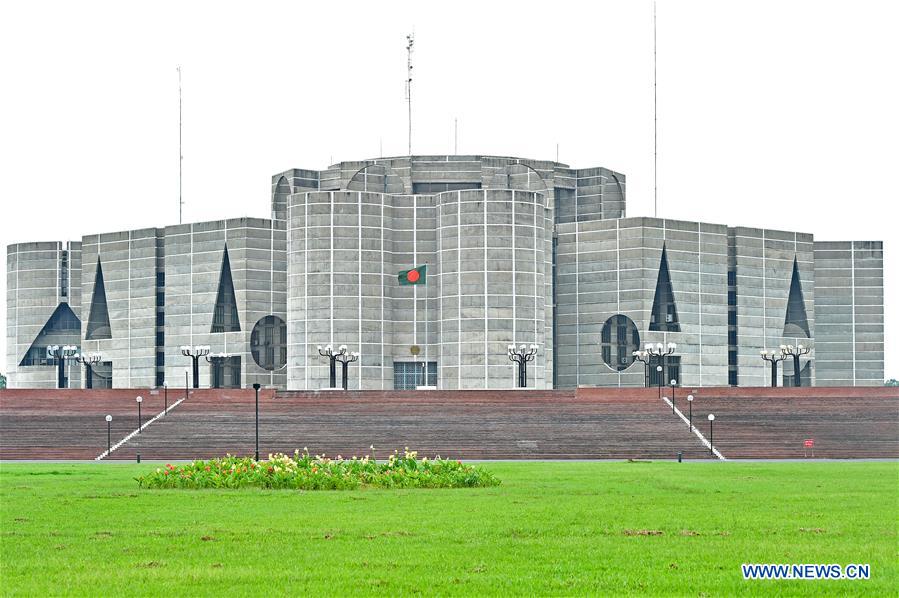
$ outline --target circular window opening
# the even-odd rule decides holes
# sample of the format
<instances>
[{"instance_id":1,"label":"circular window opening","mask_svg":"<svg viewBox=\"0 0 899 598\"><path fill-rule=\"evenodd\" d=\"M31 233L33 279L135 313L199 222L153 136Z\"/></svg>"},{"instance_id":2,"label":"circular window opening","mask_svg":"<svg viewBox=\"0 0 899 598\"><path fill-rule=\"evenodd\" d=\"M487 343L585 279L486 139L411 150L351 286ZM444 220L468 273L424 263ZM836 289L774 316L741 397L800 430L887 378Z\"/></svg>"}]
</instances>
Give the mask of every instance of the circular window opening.
<instances>
[{"instance_id":1,"label":"circular window opening","mask_svg":"<svg viewBox=\"0 0 899 598\"><path fill-rule=\"evenodd\" d=\"M618 314L611 317L604 323L601 334L601 340L602 358L606 365L617 371L622 371L628 368L634 361L633 352L638 350L640 346L640 339L638 330L634 322L625 315Z\"/></svg>"},{"instance_id":2,"label":"circular window opening","mask_svg":"<svg viewBox=\"0 0 899 598\"><path fill-rule=\"evenodd\" d=\"M253 328L250 341L252 357L258 366L265 370L271 371L283 368L287 361L286 324L280 317L269 315L257 321Z\"/></svg>"}]
</instances>

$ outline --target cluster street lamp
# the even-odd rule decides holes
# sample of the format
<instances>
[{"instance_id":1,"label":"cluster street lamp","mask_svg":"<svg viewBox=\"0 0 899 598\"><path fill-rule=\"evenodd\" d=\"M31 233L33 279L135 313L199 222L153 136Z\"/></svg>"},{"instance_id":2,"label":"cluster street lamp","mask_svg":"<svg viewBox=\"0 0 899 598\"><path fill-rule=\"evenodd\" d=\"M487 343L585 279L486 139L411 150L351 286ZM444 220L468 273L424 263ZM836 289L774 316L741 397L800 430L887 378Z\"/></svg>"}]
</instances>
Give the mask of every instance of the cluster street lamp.
<instances>
[{"instance_id":1,"label":"cluster street lamp","mask_svg":"<svg viewBox=\"0 0 899 598\"><path fill-rule=\"evenodd\" d=\"M107 423L107 458L111 452L111 427L112 415L106 415L105 420Z\"/></svg>"},{"instance_id":2,"label":"cluster street lamp","mask_svg":"<svg viewBox=\"0 0 899 598\"><path fill-rule=\"evenodd\" d=\"M509 344L507 348L507 354L510 360L518 364L519 375L518 386L521 388L527 388L527 362L534 360L538 350L538 345L532 343L530 346L523 344L516 348L514 344Z\"/></svg>"},{"instance_id":3,"label":"cluster street lamp","mask_svg":"<svg viewBox=\"0 0 899 598\"><path fill-rule=\"evenodd\" d=\"M801 386L800 369L800 356L810 354L811 348L800 344L797 346L789 345L781 346L781 352L785 359L788 356L793 358L793 370L794 368L793 384L796 388Z\"/></svg>"},{"instance_id":4,"label":"cluster street lamp","mask_svg":"<svg viewBox=\"0 0 899 598\"><path fill-rule=\"evenodd\" d=\"M692 422L692 403L694 399L694 395L693 394L689 394L687 398L689 409L689 420L688 427L691 431L693 429Z\"/></svg>"},{"instance_id":5,"label":"cluster street lamp","mask_svg":"<svg viewBox=\"0 0 899 598\"><path fill-rule=\"evenodd\" d=\"M323 347L320 345L317 346L318 354L329 359L329 388L334 389L336 388L336 362L339 356L345 355L348 353L348 349L346 345L340 345L335 353L333 348L330 344Z\"/></svg>"},{"instance_id":6,"label":"cluster street lamp","mask_svg":"<svg viewBox=\"0 0 899 598\"><path fill-rule=\"evenodd\" d=\"M199 388L199 359L210 354L210 347L198 345L192 347L188 345L179 347L183 356L192 358L193 374L193 388Z\"/></svg>"},{"instance_id":7,"label":"cluster street lamp","mask_svg":"<svg viewBox=\"0 0 899 598\"><path fill-rule=\"evenodd\" d=\"M101 361L102 357L101 353L97 352L91 352L91 353L76 355L72 358L86 367L85 389L92 389L92 368Z\"/></svg>"},{"instance_id":8,"label":"cluster street lamp","mask_svg":"<svg viewBox=\"0 0 899 598\"><path fill-rule=\"evenodd\" d=\"M348 364L357 361L360 356L360 352L349 352L345 351L346 347L345 345L340 348L345 350L340 352L333 357L342 364L342 382L343 390L348 390Z\"/></svg>"},{"instance_id":9,"label":"cluster street lamp","mask_svg":"<svg viewBox=\"0 0 899 598\"><path fill-rule=\"evenodd\" d=\"M665 358L675 352L676 348L676 343L670 342L665 345L661 342L657 343L647 343L645 346L646 352L650 359L654 358L658 361L657 372L661 372L658 381L658 385L660 389L664 382L662 376L664 373L665 367Z\"/></svg>"},{"instance_id":10,"label":"cluster street lamp","mask_svg":"<svg viewBox=\"0 0 899 598\"><path fill-rule=\"evenodd\" d=\"M715 419L715 414L709 414L708 417L710 428L709 438L710 450L710 454L714 454L713 443L713 423Z\"/></svg>"},{"instance_id":11,"label":"cluster street lamp","mask_svg":"<svg viewBox=\"0 0 899 598\"><path fill-rule=\"evenodd\" d=\"M57 345L47 346L47 354L48 358L56 359L58 368L58 389L66 388L65 367L65 360L74 358L78 350L77 346L71 345L67 345L61 346Z\"/></svg>"},{"instance_id":12,"label":"cluster street lamp","mask_svg":"<svg viewBox=\"0 0 899 598\"><path fill-rule=\"evenodd\" d=\"M780 354L776 351L761 350L760 354L763 360L771 363L771 387L777 387L777 364L785 359L785 355L783 353L784 346L782 346Z\"/></svg>"},{"instance_id":13,"label":"cluster street lamp","mask_svg":"<svg viewBox=\"0 0 899 598\"><path fill-rule=\"evenodd\" d=\"M142 420L141 415L141 406L143 399L141 396L137 396L136 401L138 409L138 433L141 433Z\"/></svg>"}]
</instances>

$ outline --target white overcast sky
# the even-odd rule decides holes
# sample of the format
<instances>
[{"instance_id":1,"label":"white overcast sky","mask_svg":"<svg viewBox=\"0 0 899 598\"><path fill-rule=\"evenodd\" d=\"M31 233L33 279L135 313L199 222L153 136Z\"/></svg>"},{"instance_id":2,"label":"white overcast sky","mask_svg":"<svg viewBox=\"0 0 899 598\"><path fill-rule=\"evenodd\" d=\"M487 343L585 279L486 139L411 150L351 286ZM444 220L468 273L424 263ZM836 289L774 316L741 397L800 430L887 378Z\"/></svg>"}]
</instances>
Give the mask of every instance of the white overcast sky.
<instances>
[{"instance_id":1,"label":"white overcast sky","mask_svg":"<svg viewBox=\"0 0 899 598\"><path fill-rule=\"evenodd\" d=\"M365 158L406 153L405 34L415 29L413 153L453 153L453 118L459 121L459 152L554 159L558 142L560 160L576 167L604 166L627 174L627 215L653 215L652 0L570 2L144 2L19 2L0 3L0 244L38 240L79 240L81 235L177 223L178 215L178 106L176 65L183 65L185 222L269 214L270 175L294 167L321 169L333 161ZM887 377L899 377L899 320L892 306L899 298L897 210L899 3L890 1L658 1L659 216L810 232L819 240L883 240L886 244ZM0 305L5 313L5 280L1 280Z\"/></svg>"}]
</instances>

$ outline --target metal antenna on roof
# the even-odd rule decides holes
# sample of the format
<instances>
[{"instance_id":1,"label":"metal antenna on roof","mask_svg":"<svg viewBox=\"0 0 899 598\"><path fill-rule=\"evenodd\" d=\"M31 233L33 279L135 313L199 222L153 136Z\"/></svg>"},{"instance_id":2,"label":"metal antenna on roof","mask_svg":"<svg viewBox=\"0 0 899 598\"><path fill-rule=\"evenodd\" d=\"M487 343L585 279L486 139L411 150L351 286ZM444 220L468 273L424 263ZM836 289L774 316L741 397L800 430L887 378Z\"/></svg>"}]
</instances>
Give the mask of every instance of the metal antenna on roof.
<instances>
[{"instance_id":1,"label":"metal antenna on roof","mask_svg":"<svg viewBox=\"0 0 899 598\"><path fill-rule=\"evenodd\" d=\"M408 152L411 157L412 151L412 71L413 67L411 58L414 42L414 33L406 35L407 41L407 69L406 92L406 97L408 108Z\"/></svg>"},{"instance_id":2,"label":"metal antenna on roof","mask_svg":"<svg viewBox=\"0 0 899 598\"><path fill-rule=\"evenodd\" d=\"M657 52L656 29L656 0L653 0L653 101L654 123L654 164L653 168L654 188L654 217L658 217L657 177Z\"/></svg>"},{"instance_id":3,"label":"metal antenna on roof","mask_svg":"<svg viewBox=\"0 0 899 598\"><path fill-rule=\"evenodd\" d=\"M182 96L181 73L180 64L177 68L178 74L179 100L179 224L182 224L182 215L184 202L182 196L182 169L183 165L182 144Z\"/></svg>"}]
</instances>

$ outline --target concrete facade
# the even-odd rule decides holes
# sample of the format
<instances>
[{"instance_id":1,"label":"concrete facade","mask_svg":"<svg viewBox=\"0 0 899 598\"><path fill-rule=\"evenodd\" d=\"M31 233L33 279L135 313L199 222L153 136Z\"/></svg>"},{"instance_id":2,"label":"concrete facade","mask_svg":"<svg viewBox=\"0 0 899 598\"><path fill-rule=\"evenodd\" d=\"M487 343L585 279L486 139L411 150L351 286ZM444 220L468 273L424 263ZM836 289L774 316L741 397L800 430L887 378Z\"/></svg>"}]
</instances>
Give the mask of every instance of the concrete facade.
<instances>
[{"instance_id":1,"label":"concrete facade","mask_svg":"<svg viewBox=\"0 0 899 598\"><path fill-rule=\"evenodd\" d=\"M46 347L50 345L80 344L79 323L68 321L62 329L49 330L47 326L55 312L63 305L79 316L81 311L81 242L34 242L7 246L7 336L6 340L8 387L13 388L55 388L57 384L57 368L54 361L46 360ZM65 372L71 388L81 386L80 366L68 361Z\"/></svg>"},{"instance_id":2,"label":"concrete facade","mask_svg":"<svg viewBox=\"0 0 899 598\"><path fill-rule=\"evenodd\" d=\"M180 354L181 345L208 345L213 354L223 353L233 358L239 358L240 385L246 387L258 382L264 386L284 387L286 383L286 363L281 359L272 370L263 368L254 356L253 329L264 318L272 314L286 323L286 238L283 226L266 219L242 218L219 221L169 226L165 230L165 378L177 385L183 384L185 368L191 361ZM232 330L214 331L215 306L224 268L226 247L236 303L237 322ZM200 387L212 386L212 370L204 359L200 364Z\"/></svg>"},{"instance_id":3,"label":"concrete facade","mask_svg":"<svg viewBox=\"0 0 899 598\"><path fill-rule=\"evenodd\" d=\"M650 343L677 343L680 362L679 384L727 386L727 226L648 218L625 218L614 220L561 224L557 226L556 267L556 322L557 356L556 388L582 386L644 386L646 374L643 364L634 360L630 353ZM651 330L651 315L664 248L676 305L678 331ZM627 358L627 364L603 358L603 327L610 318L619 314L627 316L636 326L640 339L621 355Z\"/></svg>"},{"instance_id":4,"label":"concrete facade","mask_svg":"<svg viewBox=\"0 0 899 598\"><path fill-rule=\"evenodd\" d=\"M601 167L577 169L556 162L497 156L431 155L339 162L323 170L293 169L272 176L270 219L244 218L84 236L80 242L25 243L8 246L7 368L11 387L55 387L58 373L39 356L48 344L73 344L104 356L98 379L115 387L182 386L190 360L180 354L180 345L208 345L215 358L200 361L200 386L263 386L312 390L329 386L329 361L318 354L318 345L346 345L361 358L350 366L349 388L375 390L431 385L443 389L511 388L517 383L517 367L506 357L507 344L536 344L540 351L527 370L530 387L638 386L674 378L683 386L770 385L770 370L758 351L799 343L814 348L802 361L801 384L881 385L883 376L883 249L880 241L822 242L807 233L626 216L624 175ZM634 359L632 351L655 342L678 344L660 376ZM398 272L426 266L426 285L399 285ZM777 384L793 385L791 362L782 363ZM69 363L69 387L83 384L81 369Z\"/></svg>"},{"instance_id":5,"label":"concrete facade","mask_svg":"<svg viewBox=\"0 0 899 598\"><path fill-rule=\"evenodd\" d=\"M289 210L288 308L290 360L287 386L302 389L320 388L328 380L328 362L317 353L317 346L346 344L360 351L359 375L351 383L351 388L388 389L394 387L394 362L435 363L440 388L508 388L516 374L504 351L509 342L552 346L547 341L547 270L552 268L545 253L552 233L551 213L546 207L544 194L526 191L476 189L444 192L434 195L391 195L366 191L307 192L292 195ZM400 286L396 283L398 271L427 265L426 285ZM534 365L532 382L541 388L546 385L545 351ZM422 350L418 357L409 353L413 344Z\"/></svg>"},{"instance_id":6,"label":"concrete facade","mask_svg":"<svg viewBox=\"0 0 899 598\"><path fill-rule=\"evenodd\" d=\"M884 379L884 343L883 246L881 242L858 241L854 242L814 242L814 257L816 327L815 346L818 384L833 386L881 386Z\"/></svg>"}]
</instances>

